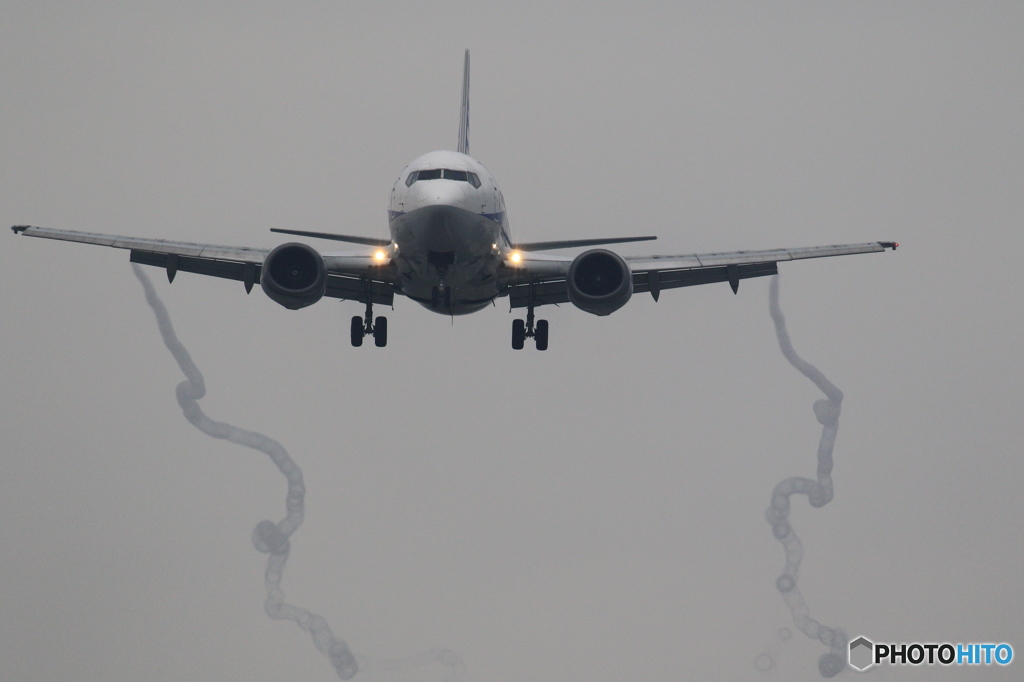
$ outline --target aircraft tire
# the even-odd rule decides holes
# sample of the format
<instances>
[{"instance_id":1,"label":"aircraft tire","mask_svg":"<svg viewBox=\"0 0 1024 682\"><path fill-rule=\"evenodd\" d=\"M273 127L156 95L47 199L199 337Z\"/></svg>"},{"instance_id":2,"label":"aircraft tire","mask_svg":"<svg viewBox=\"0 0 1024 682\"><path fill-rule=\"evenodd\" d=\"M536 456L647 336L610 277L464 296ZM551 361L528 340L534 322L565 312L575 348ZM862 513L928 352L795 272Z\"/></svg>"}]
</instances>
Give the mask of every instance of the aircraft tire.
<instances>
[{"instance_id":1,"label":"aircraft tire","mask_svg":"<svg viewBox=\"0 0 1024 682\"><path fill-rule=\"evenodd\" d=\"M548 347L548 339L549 325L547 320L538 320L535 331L535 339L537 351L545 351Z\"/></svg>"},{"instance_id":2,"label":"aircraft tire","mask_svg":"<svg viewBox=\"0 0 1024 682\"><path fill-rule=\"evenodd\" d=\"M363 319L359 316L353 316L351 320L350 331L351 329L351 342L353 347L358 347L362 345L364 335L363 326Z\"/></svg>"},{"instance_id":3,"label":"aircraft tire","mask_svg":"<svg viewBox=\"0 0 1024 682\"><path fill-rule=\"evenodd\" d=\"M525 328L525 322L521 319L514 319L512 325L512 348L516 350L520 350L524 348L526 335Z\"/></svg>"},{"instance_id":4,"label":"aircraft tire","mask_svg":"<svg viewBox=\"0 0 1024 682\"><path fill-rule=\"evenodd\" d=\"M376 318L373 333L375 345L378 347L385 347L387 343L387 318L382 316Z\"/></svg>"}]
</instances>

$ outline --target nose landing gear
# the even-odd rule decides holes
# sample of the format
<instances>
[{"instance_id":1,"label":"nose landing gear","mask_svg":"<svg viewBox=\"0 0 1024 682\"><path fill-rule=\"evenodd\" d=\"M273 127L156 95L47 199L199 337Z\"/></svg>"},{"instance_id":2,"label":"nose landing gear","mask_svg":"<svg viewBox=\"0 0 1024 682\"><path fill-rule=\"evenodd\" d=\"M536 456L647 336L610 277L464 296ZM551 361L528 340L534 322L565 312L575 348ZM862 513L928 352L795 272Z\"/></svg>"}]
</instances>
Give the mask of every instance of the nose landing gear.
<instances>
[{"instance_id":1,"label":"nose landing gear","mask_svg":"<svg viewBox=\"0 0 1024 682\"><path fill-rule=\"evenodd\" d=\"M432 287L431 298L431 307L436 309L443 304L444 309L451 310L453 305L452 288L445 286L443 280L440 285Z\"/></svg>"}]
</instances>

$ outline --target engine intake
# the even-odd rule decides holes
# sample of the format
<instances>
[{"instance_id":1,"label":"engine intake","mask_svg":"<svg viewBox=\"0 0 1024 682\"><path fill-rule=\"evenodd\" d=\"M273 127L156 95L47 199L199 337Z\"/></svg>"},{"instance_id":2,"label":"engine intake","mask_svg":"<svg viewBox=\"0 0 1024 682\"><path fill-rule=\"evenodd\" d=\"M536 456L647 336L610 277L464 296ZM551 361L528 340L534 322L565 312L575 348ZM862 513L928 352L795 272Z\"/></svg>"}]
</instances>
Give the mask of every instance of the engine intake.
<instances>
[{"instance_id":1,"label":"engine intake","mask_svg":"<svg viewBox=\"0 0 1024 682\"><path fill-rule=\"evenodd\" d=\"M630 300L633 290L632 274L628 265L617 253L603 249L593 249L577 256L570 265L567 278L568 297L575 306L587 312L597 315L607 315L619 309Z\"/></svg>"},{"instance_id":2,"label":"engine intake","mask_svg":"<svg viewBox=\"0 0 1024 682\"><path fill-rule=\"evenodd\" d=\"M277 246L268 254L263 263L260 280L261 286L268 297L286 308L295 310L311 305L321 299L325 293L327 280L326 268L322 256L313 248L301 243L293 242Z\"/></svg>"}]
</instances>

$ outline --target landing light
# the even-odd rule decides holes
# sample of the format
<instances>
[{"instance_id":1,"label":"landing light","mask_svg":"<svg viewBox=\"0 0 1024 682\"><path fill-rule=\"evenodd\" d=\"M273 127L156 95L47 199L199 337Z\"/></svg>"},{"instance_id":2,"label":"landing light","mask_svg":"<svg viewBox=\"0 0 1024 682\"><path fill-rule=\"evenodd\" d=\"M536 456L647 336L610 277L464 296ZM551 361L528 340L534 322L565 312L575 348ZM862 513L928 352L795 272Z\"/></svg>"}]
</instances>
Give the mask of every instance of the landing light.
<instances>
[{"instance_id":1,"label":"landing light","mask_svg":"<svg viewBox=\"0 0 1024 682\"><path fill-rule=\"evenodd\" d=\"M510 257L511 259L514 263L518 263L521 261L522 257L521 253L517 252L513 252Z\"/></svg>"},{"instance_id":2,"label":"landing light","mask_svg":"<svg viewBox=\"0 0 1024 682\"><path fill-rule=\"evenodd\" d=\"M374 253L374 257L377 261L381 261L385 260L386 256L386 254L383 250L379 250Z\"/></svg>"}]
</instances>

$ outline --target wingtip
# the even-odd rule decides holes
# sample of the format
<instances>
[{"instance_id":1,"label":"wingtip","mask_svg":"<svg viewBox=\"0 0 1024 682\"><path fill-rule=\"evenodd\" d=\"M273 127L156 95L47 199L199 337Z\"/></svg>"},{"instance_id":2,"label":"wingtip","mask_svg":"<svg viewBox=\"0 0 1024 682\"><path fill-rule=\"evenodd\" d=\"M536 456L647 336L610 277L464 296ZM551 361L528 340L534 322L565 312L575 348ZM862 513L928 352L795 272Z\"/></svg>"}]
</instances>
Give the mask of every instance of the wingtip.
<instances>
[{"instance_id":1,"label":"wingtip","mask_svg":"<svg viewBox=\"0 0 1024 682\"><path fill-rule=\"evenodd\" d=\"M12 231L16 234L22 233L31 227L27 225L16 225L11 227Z\"/></svg>"},{"instance_id":2,"label":"wingtip","mask_svg":"<svg viewBox=\"0 0 1024 682\"><path fill-rule=\"evenodd\" d=\"M899 243L894 241L887 242L878 242L884 248L888 248L894 251L899 247Z\"/></svg>"}]
</instances>

